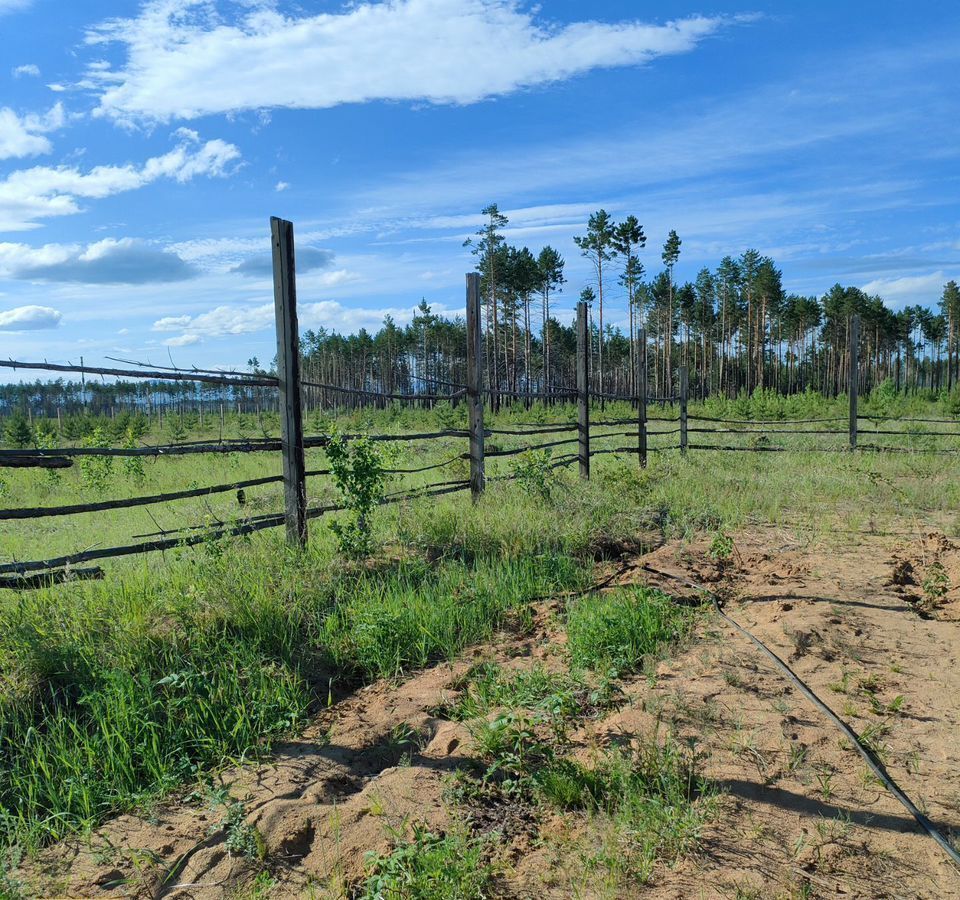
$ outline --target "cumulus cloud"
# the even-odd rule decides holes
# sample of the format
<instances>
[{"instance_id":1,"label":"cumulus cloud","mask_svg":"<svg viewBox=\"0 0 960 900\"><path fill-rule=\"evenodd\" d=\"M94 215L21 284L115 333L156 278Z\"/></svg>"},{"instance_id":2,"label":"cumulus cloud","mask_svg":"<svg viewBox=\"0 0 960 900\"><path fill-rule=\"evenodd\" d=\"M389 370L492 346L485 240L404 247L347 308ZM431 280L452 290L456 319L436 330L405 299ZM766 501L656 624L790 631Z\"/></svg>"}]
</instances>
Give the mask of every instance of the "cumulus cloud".
<instances>
[{"instance_id":1,"label":"cumulus cloud","mask_svg":"<svg viewBox=\"0 0 960 900\"><path fill-rule=\"evenodd\" d=\"M334 262L334 253L329 250L305 247L296 249L296 268L298 273L304 273L315 270L328 268ZM267 254L250 257L234 267L229 271L251 277L263 277L272 275L273 269L272 256Z\"/></svg>"},{"instance_id":2,"label":"cumulus cloud","mask_svg":"<svg viewBox=\"0 0 960 900\"><path fill-rule=\"evenodd\" d=\"M167 283L187 280L199 274L199 269L173 253L136 239L107 239L88 245L66 245L50 244L35 248L22 244L0 243L0 273L10 278L33 281L93 284L142 284Z\"/></svg>"},{"instance_id":3,"label":"cumulus cloud","mask_svg":"<svg viewBox=\"0 0 960 900\"><path fill-rule=\"evenodd\" d=\"M13 68L11 73L15 80L25 76L34 77L40 77L41 72L38 66L34 64L25 64Z\"/></svg>"},{"instance_id":4,"label":"cumulus cloud","mask_svg":"<svg viewBox=\"0 0 960 900\"><path fill-rule=\"evenodd\" d=\"M350 4L343 12L296 17L279 14L270 4L252 3L240 18L228 24L215 0L150 0L136 18L114 18L88 31L88 44L121 43L128 57L120 70L101 60L89 65L84 86L100 90L99 113L125 121L188 119L210 114L276 108L322 108L374 100L423 101L441 104L466 104L575 76L595 68L640 65L662 55L689 52L703 39L744 18L694 16L657 25L633 20L610 23L583 21L558 27L522 9L518 0L390 0Z\"/></svg>"},{"instance_id":5,"label":"cumulus cloud","mask_svg":"<svg viewBox=\"0 0 960 900\"><path fill-rule=\"evenodd\" d=\"M34 305L27 305L0 312L0 331L24 331L50 329L58 326L62 318L62 313L54 308Z\"/></svg>"},{"instance_id":6,"label":"cumulus cloud","mask_svg":"<svg viewBox=\"0 0 960 900\"><path fill-rule=\"evenodd\" d=\"M230 164L241 158L237 146L217 139L195 147L192 142L184 142L164 155L148 159L143 165L100 166L84 171L72 166L37 167L15 171L0 181L0 231L26 230L37 227L40 219L74 214L81 211L81 200L98 199L138 189L162 179L169 179L181 184L201 176L217 177L229 174Z\"/></svg>"},{"instance_id":7,"label":"cumulus cloud","mask_svg":"<svg viewBox=\"0 0 960 900\"><path fill-rule=\"evenodd\" d=\"M0 107L0 159L19 158L49 153L53 146L45 135L63 127L65 117L62 104L58 103L45 114L28 114L22 117L9 107Z\"/></svg>"}]
</instances>

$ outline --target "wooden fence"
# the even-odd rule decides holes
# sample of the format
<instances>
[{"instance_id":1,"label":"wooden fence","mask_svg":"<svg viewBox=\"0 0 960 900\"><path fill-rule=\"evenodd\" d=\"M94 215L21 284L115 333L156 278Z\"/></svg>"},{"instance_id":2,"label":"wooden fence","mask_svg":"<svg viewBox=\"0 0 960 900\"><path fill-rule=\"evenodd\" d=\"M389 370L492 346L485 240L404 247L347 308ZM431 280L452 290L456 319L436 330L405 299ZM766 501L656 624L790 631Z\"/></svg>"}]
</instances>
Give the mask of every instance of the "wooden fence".
<instances>
[{"instance_id":1,"label":"wooden fence","mask_svg":"<svg viewBox=\"0 0 960 900\"><path fill-rule=\"evenodd\" d=\"M407 441L464 438L468 449L434 466L390 470L390 474L419 473L442 469L459 460L469 460L469 479L441 481L384 496L383 504L469 491L476 503L487 486L486 460L533 451L550 451L576 443L576 451L549 460L553 468L577 463L581 478L590 478L592 458L603 454L636 455L638 466L646 467L649 453L677 449L685 456L689 451L786 452L790 450L838 452L843 447L784 446L786 435L845 435L838 423L847 422L846 435L849 448L900 451L911 448L858 444L859 423L884 419L859 416L857 390L858 359L856 349L850 350L849 416L806 420L759 420L713 418L689 413L689 380L686 366L678 370L678 394L664 397L647 396L647 336L640 329L635 396L605 393L592 390L589 315L585 302L578 303L576 392L549 394L549 399L576 399L576 423L552 425L524 421L509 429L484 427L485 397L498 406L502 397L514 397L528 404L541 396L525 392L492 391L484 387L480 275L466 275L467 385L448 384L449 394L390 394L309 382L301 379L293 224L286 220L271 218L277 346L277 375L239 374L197 369L179 370L156 367L138 370L74 366L42 362L0 361L0 367L206 383L210 384L266 387L279 391L281 439L220 440L125 448L1 449L0 467L68 468L79 456L160 457L190 454L280 452L283 472L278 475L147 496L60 506L0 509L0 520L19 520L115 510L206 496L274 483L283 483L284 512L251 516L238 523L188 527L146 536L149 540L125 546L84 551L47 560L0 562L0 587L23 587L63 580L65 569L90 561L194 545L204 541L284 526L289 544L299 548L307 544L309 519L345 509L342 505L308 506L307 478L331 474L329 469L307 470L304 451L327 446L329 435L304 436L302 397L305 387L368 396L379 402L467 401L469 427L412 434L369 434L373 441ZM605 400L629 401L635 414L628 418L590 420L593 401L600 400L601 417ZM550 436L550 440L509 449L490 448L485 439L492 436ZM592 429L626 428L630 430L595 432L599 440L625 436L636 440L633 446L592 448ZM704 443L706 436L760 435L748 445ZM904 425L960 425L952 419L902 419ZM872 434L916 438L914 432L873 427ZM652 437L678 435L677 444L650 445ZM960 438L960 432L923 430L923 436ZM657 404L672 415L650 416L650 407ZM96 577L100 570L70 570ZM853 335L859 332L859 317L853 317ZM701 436L695 444L689 440L691 434ZM954 448L932 452L960 452Z\"/></svg>"}]
</instances>

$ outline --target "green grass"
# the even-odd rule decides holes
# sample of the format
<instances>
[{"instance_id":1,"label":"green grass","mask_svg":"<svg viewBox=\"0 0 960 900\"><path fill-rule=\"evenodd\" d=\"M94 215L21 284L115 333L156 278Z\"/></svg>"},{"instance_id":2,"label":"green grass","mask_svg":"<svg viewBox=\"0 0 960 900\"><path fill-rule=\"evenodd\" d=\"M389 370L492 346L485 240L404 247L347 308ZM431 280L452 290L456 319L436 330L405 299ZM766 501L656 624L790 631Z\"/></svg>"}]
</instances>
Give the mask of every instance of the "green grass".
<instances>
[{"instance_id":1,"label":"green grass","mask_svg":"<svg viewBox=\"0 0 960 900\"><path fill-rule=\"evenodd\" d=\"M717 791L698 774L699 755L670 737L660 741L655 734L624 748L599 752L589 766L569 755L569 729L581 721L586 711L579 701L584 686L581 676L572 672L548 673L539 667L511 674L491 664L480 664L466 675L459 699L448 708L453 718L468 719L476 753L484 768L478 779L462 771L450 796L459 803L487 805L517 804L532 809L554 809L582 819L574 847L590 885L602 884L614 893L625 884L646 884L658 863L673 863L700 844L705 826L717 815ZM661 649L679 633L634 618L635 629L628 628L632 648ZM603 606L604 617L623 606L612 602ZM645 602L650 598L633 595L633 602ZM594 604L589 614L596 615L600 604ZM608 598L623 601L623 593Z\"/></svg>"},{"instance_id":2,"label":"green grass","mask_svg":"<svg viewBox=\"0 0 960 900\"><path fill-rule=\"evenodd\" d=\"M673 863L700 844L705 826L717 815L717 791L697 774L697 757L671 739L660 742L650 737L634 749L608 751L600 755L592 766L588 767L569 759L558 760L538 775L537 792L544 802L565 810L583 810L592 818L590 833L593 843L582 849L589 877L598 872L607 883L648 883L658 862Z\"/></svg>"},{"instance_id":3,"label":"green grass","mask_svg":"<svg viewBox=\"0 0 960 900\"><path fill-rule=\"evenodd\" d=\"M322 576L302 561L283 573L289 595L276 581L249 578L242 554L231 554L198 570L189 564L168 586L125 580L116 594L100 586L78 587L71 603L62 608L54 593L42 592L0 609L4 690L0 698L0 824L9 839L37 843L92 824L110 814L130 808L225 761L268 748L271 739L295 729L326 696L331 680L343 683L397 675L439 659L450 659L467 644L484 639L513 615L521 618L530 598L578 583L583 571L569 558L542 556L430 567L420 562L400 563L383 571L348 571ZM203 580L183 579L190 569Z\"/></svg>"},{"instance_id":4,"label":"green grass","mask_svg":"<svg viewBox=\"0 0 960 900\"><path fill-rule=\"evenodd\" d=\"M500 708L518 708L567 719L585 708L608 705L614 689L609 681L603 681L596 688L583 679L565 672L549 673L539 664L532 669L509 672L492 663L482 663L473 667L462 680L462 689L458 698L444 707L443 714L450 719L461 721L478 718Z\"/></svg>"},{"instance_id":5,"label":"green grass","mask_svg":"<svg viewBox=\"0 0 960 900\"><path fill-rule=\"evenodd\" d=\"M363 579L347 586L332 612L322 621L318 640L327 648L335 668L347 672L354 670L366 677L394 677L441 659L451 659L466 646L481 641L513 616L522 627L529 616L529 599L544 596L577 582L580 571L570 557L550 555L515 559L479 559L469 566L456 560L436 569L421 563L400 565L388 582Z\"/></svg>"},{"instance_id":6,"label":"green grass","mask_svg":"<svg viewBox=\"0 0 960 900\"><path fill-rule=\"evenodd\" d=\"M653 454L649 468L640 473L633 455L597 457L589 485L565 469L547 499L508 484L492 484L483 502L473 507L466 494L387 507L374 514L375 559L367 564L346 564L336 556L334 538L324 520L312 521L310 548L299 558L287 552L278 533L106 563L107 579L0 596L0 845L32 847L130 810L229 762L261 753L339 691L380 676L394 677L455 654L504 627L525 628L532 599L587 585L597 549L644 534L691 535L699 528L732 530L753 520L789 524L819 535L832 526L824 507L843 513L847 528L943 522L953 531L960 495L960 461L956 457L790 454L722 455ZM570 651L578 667L634 669L664 641L683 634L691 615L641 591L625 590L574 601L569 608ZM0 523L3 560L39 558L89 547L128 543L133 535L238 513L235 496L229 495L107 514ZM280 463L274 454L148 460L143 480L115 465L104 496L128 496L272 474ZM580 675L557 680L542 674L476 686L476 706L527 706L534 717L581 697ZM0 504L10 507L81 502L91 498L78 467L55 481L39 470L4 472ZM363 412L339 420L342 428L404 431L461 425L461 410ZM446 460L466 448L462 439L404 444L398 466ZM524 421L571 421L570 406L504 411L490 423L503 428ZM272 487L250 491L245 512L269 511L280 507L280 490ZM312 503L334 499L331 483L315 479L309 484ZM398 479L390 489L417 486L439 476L434 472ZM466 474L459 460L438 474L443 480ZM609 404L604 416L632 416L627 404ZM524 437L496 436L501 447L522 446ZM490 461L490 475L509 471L508 460ZM308 466L325 465L324 454L315 451ZM606 438L597 446L619 446L624 438Z\"/></svg>"},{"instance_id":7,"label":"green grass","mask_svg":"<svg viewBox=\"0 0 960 900\"><path fill-rule=\"evenodd\" d=\"M595 670L625 673L638 671L648 656L682 638L688 632L694 615L660 592L641 587L631 587L596 595L588 595L570 603L567 616L568 647L573 664Z\"/></svg>"},{"instance_id":8,"label":"green grass","mask_svg":"<svg viewBox=\"0 0 960 900\"><path fill-rule=\"evenodd\" d=\"M389 855L371 857L369 861L370 872L362 889L357 895L358 900L482 900L488 896L493 874L490 866L483 859L483 844L459 834L436 835L421 827L415 828L412 840L399 842Z\"/></svg>"}]
</instances>

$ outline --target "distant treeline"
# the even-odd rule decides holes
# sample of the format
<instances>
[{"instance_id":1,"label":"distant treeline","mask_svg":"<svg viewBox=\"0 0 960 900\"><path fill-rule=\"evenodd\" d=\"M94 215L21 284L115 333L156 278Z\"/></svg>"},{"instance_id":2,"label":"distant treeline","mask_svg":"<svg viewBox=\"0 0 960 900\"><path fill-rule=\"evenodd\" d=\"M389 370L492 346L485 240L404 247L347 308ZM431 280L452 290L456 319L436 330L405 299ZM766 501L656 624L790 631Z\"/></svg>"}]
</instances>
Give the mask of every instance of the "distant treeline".
<instances>
[{"instance_id":1,"label":"distant treeline","mask_svg":"<svg viewBox=\"0 0 960 900\"><path fill-rule=\"evenodd\" d=\"M692 397L731 396L767 389L786 395L811 390L832 397L847 390L851 317L861 315L860 372L862 392L888 380L897 391L951 390L960 375L960 290L953 280L945 285L936 307L912 306L895 313L879 297L837 283L822 298L785 293L776 262L752 249L722 259L714 270L702 268L693 281L675 283L673 270L681 255L682 240L671 230L659 256L660 270L649 279L639 253L647 245L642 226L632 216L617 224L602 209L589 218L586 234L575 239L596 275L578 296L590 305L592 376L594 391L630 395L636 390L639 335L646 333L649 393L659 397L675 391L678 366L688 366ZM551 304L566 282L563 257L549 245L535 255L528 247L510 247L502 233L508 221L494 205L484 209L485 225L468 244L477 258L484 309L484 368L487 385L494 393L535 394L569 391L575 383L576 333L574 323L564 324L551 311ZM458 390L466 381L465 320L438 316L423 299L409 325L401 328L388 316L377 333L336 334L321 328L302 335L303 380L334 387L304 387L307 410L385 404L379 398L334 389L421 396L426 404ZM276 408L276 392L269 388L149 381L56 380L0 386L0 416L20 410L27 418L83 413L111 416L127 410L149 416L262 412ZM254 371L264 371L255 357L248 362ZM625 329L611 324L610 318L627 321Z\"/></svg>"}]
</instances>

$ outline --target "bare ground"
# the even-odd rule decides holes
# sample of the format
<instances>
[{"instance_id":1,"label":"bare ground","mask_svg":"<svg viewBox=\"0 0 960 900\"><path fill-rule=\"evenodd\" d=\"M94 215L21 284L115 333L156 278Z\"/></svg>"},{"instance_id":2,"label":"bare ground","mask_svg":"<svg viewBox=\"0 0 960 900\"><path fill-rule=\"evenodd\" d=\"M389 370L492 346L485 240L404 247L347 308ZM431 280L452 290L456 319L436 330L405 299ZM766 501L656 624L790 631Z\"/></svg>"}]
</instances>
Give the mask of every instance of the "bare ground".
<instances>
[{"instance_id":1,"label":"bare ground","mask_svg":"<svg viewBox=\"0 0 960 900\"><path fill-rule=\"evenodd\" d=\"M471 764L471 741L464 725L444 720L437 707L474 662L491 659L510 667L564 668L566 650L555 604L544 604L529 634L505 634L453 664L441 664L400 684L381 682L359 691L324 712L303 736L279 748L269 762L222 772L221 778L261 838L262 865L229 853L219 811L203 798L181 797L145 814L114 819L85 840L67 841L47 851L24 872L37 896L215 898L246 896L257 870L266 866L276 882L268 897L342 896L363 876L366 853L388 851L393 838L420 822L440 831L469 819L477 832L499 830L497 892L504 897L606 897L611 891L584 873L580 851L590 840L590 819L510 808L470 816L445 801L450 773ZM657 667L655 679L640 677L623 682L624 701L614 712L581 721L572 739L581 755L670 727L703 754L702 771L724 791L720 815L710 826L700 851L673 867L661 866L648 886L620 886L612 896L661 898L740 897L960 898L960 874L892 796L877 783L841 734L744 640L715 616L708 616L692 644ZM889 537L859 535L856 547L809 547L777 529L738 534L734 559L725 567L710 561L705 543L671 543L645 556L630 558L619 570L619 582L658 581L639 564L709 582L730 597L726 610L789 663L816 693L877 748L894 778L944 833L960 839L960 588L960 549L939 533L897 543ZM663 580L661 587L677 595L677 584Z\"/></svg>"}]
</instances>

